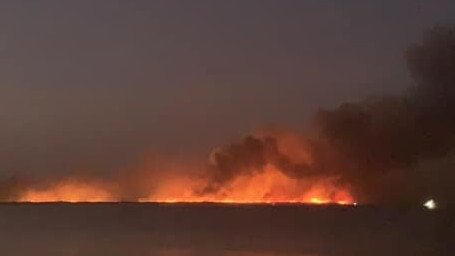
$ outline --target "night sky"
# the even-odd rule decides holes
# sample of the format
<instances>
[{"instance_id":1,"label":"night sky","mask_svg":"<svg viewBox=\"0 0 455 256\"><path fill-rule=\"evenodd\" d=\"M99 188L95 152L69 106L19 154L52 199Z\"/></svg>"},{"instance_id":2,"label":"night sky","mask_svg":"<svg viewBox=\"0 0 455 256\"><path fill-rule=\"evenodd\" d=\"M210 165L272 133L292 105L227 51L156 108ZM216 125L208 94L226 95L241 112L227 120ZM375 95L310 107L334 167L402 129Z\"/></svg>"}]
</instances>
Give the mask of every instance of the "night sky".
<instances>
[{"instance_id":1,"label":"night sky","mask_svg":"<svg viewBox=\"0 0 455 256\"><path fill-rule=\"evenodd\" d=\"M133 162L149 151L186 155L199 154L206 155L212 147L242 136L263 125L275 124L302 128L315 111L321 108L332 108L346 101L355 100L379 93L397 93L405 90L412 82L407 72L403 54L408 46L419 39L423 31L436 25L449 25L455 22L455 2L448 0L418 1L212 1L92 1L56 1L3 0L0 4L0 175L21 172L63 172L83 167L108 171Z\"/></svg>"}]
</instances>

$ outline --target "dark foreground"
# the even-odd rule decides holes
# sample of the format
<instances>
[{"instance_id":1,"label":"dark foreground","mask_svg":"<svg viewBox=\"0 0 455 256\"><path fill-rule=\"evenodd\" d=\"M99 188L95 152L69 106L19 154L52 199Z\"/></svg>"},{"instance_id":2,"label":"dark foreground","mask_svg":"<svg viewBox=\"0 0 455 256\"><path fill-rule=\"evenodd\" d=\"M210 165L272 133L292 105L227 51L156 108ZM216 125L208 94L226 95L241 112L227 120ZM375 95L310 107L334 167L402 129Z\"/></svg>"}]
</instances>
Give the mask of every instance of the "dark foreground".
<instances>
[{"instance_id":1,"label":"dark foreground","mask_svg":"<svg viewBox=\"0 0 455 256\"><path fill-rule=\"evenodd\" d=\"M84 204L57 204L0 204L0 255L63 256L79 255L88 256L145 256L149 255L166 256L202 256L206 255L223 256L288 256L301 255L310 256L379 255L455 255L451 244L454 233L453 218L447 209L433 212L422 209L389 209L373 207L347 207L327 206L323 207L296 205L251 205L179 204L173 205L122 203Z\"/></svg>"}]
</instances>

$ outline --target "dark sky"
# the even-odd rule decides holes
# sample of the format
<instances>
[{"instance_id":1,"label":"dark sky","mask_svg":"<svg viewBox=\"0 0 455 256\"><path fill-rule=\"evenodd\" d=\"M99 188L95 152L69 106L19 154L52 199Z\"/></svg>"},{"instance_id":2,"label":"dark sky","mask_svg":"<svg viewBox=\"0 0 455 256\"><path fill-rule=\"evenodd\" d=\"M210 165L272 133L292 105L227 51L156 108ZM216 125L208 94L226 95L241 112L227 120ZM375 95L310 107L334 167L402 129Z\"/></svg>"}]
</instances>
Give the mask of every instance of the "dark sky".
<instances>
[{"instance_id":1,"label":"dark sky","mask_svg":"<svg viewBox=\"0 0 455 256\"><path fill-rule=\"evenodd\" d=\"M455 20L455 2L448 0L416 1L267 1L263 0L251 1L111 1L60 1L5 0L0 3L0 173L55 171L64 171L79 168L112 169L131 162L147 150L188 154L208 152L211 147L241 136L262 125L271 124L302 126L316 109L334 107L344 101L359 99L376 93L394 93L404 90L410 83L402 54L409 44L418 41L422 31L435 25L452 25Z\"/></svg>"}]
</instances>

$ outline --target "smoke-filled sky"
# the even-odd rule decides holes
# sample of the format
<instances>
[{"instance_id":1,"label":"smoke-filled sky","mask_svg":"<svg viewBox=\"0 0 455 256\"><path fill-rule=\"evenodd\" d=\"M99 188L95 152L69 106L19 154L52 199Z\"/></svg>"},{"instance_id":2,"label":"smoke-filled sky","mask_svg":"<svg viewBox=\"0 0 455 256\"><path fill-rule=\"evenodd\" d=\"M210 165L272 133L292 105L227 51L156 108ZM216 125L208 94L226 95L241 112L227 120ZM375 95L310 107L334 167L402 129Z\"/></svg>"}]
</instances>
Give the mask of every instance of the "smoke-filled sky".
<instances>
[{"instance_id":1,"label":"smoke-filled sky","mask_svg":"<svg viewBox=\"0 0 455 256\"><path fill-rule=\"evenodd\" d=\"M419 1L194 1L92 1L49 1L0 1L0 175L22 172L31 173L72 171L78 169L112 170L136 161L149 151L189 155L209 152L212 147L240 137L263 125L303 126L318 108L333 108L346 101L357 100L373 94L402 92L411 84L403 55L410 44L419 41L422 31L435 25L450 25L455 23L455 2L447 0Z\"/></svg>"}]
</instances>

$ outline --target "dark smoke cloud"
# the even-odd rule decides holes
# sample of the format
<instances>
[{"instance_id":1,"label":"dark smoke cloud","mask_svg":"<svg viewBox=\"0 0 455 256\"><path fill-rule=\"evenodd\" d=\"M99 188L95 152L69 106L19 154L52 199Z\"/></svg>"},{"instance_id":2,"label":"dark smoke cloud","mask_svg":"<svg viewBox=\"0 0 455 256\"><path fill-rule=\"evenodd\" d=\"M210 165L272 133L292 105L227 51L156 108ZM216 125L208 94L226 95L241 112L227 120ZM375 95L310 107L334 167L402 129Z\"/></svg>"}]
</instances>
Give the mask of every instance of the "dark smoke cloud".
<instances>
[{"instance_id":1,"label":"dark smoke cloud","mask_svg":"<svg viewBox=\"0 0 455 256\"><path fill-rule=\"evenodd\" d=\"M415 199L424 196L423 193L431 193L432 188L423 189L425 181L416 170L417 166L431 159L446 157L453 153L454 146L455 122L455 30L447 28L435 28L425 33L421 43L413 45L406 53L407 63L416 84L407 95L399 96L386 96L375 99L357 103L347 103L332 111L323 111L319 113L318 120L321 136L328 144L339 152L345 160L341 165L349 170L344 177L348 180L354 180L355 187L362 189L364 194L376 201L386 201ZM453 173L447 173L448 177L453 179ZM391 181L383 178L392 177Z\"/></svg>"},{"instance_id":2,"label":"dark smoke cloud","mask_svg":"<svg viewBox=\"0 0 455 256\"><path fill-rule=\"evenodd\" d=\"M427 185L428 174L424 175L418 169L428 161L450 157L455 147L455 29L447 28L435 28L425 33L421 42L410 47L406 54L407 63L411 73L415 80L415 86L404 95L396 96L381 96L354 103L346 103L333 110L320 110L315 119L316 133L311 138L311 149L314 161L311 165L293 162L278 150L275 138L271 137L266 138L246 137L242 143L229 145L214 153L215 164L211 176L211 182L208 191L215 190L238 175L246 175L259 171L268 163L276 166L289 176L296 178L304 178L309 174L336 175L341 183L350 184L359 199L369 202L393 203L398 202L403 203L418 200L432 194L445 194L436 192L449 188L447 180L454 181L453 171L430 170L430 175L444 176L443 181Z\"/></svg>"},{"instance_id":3,"label":"dark smoke cloud","mask_svg":"<svg viewBox=\"0 0 455 256\"><path fill-rule=\"evenodd\" d=\"M267 164L271 164L275 166L290 177L297 178L307 177L313 174L313 171L307 163L293 161L279 150L276 138L268 136L264 137L247 136L241 143L234 143L218 149L213 152L211 158L213 166L209 169L211 178L209 183L204 192L210 193L216 190L239 175L251 175L257 172L261 172Z\"/></svg>"}]
</instances>

